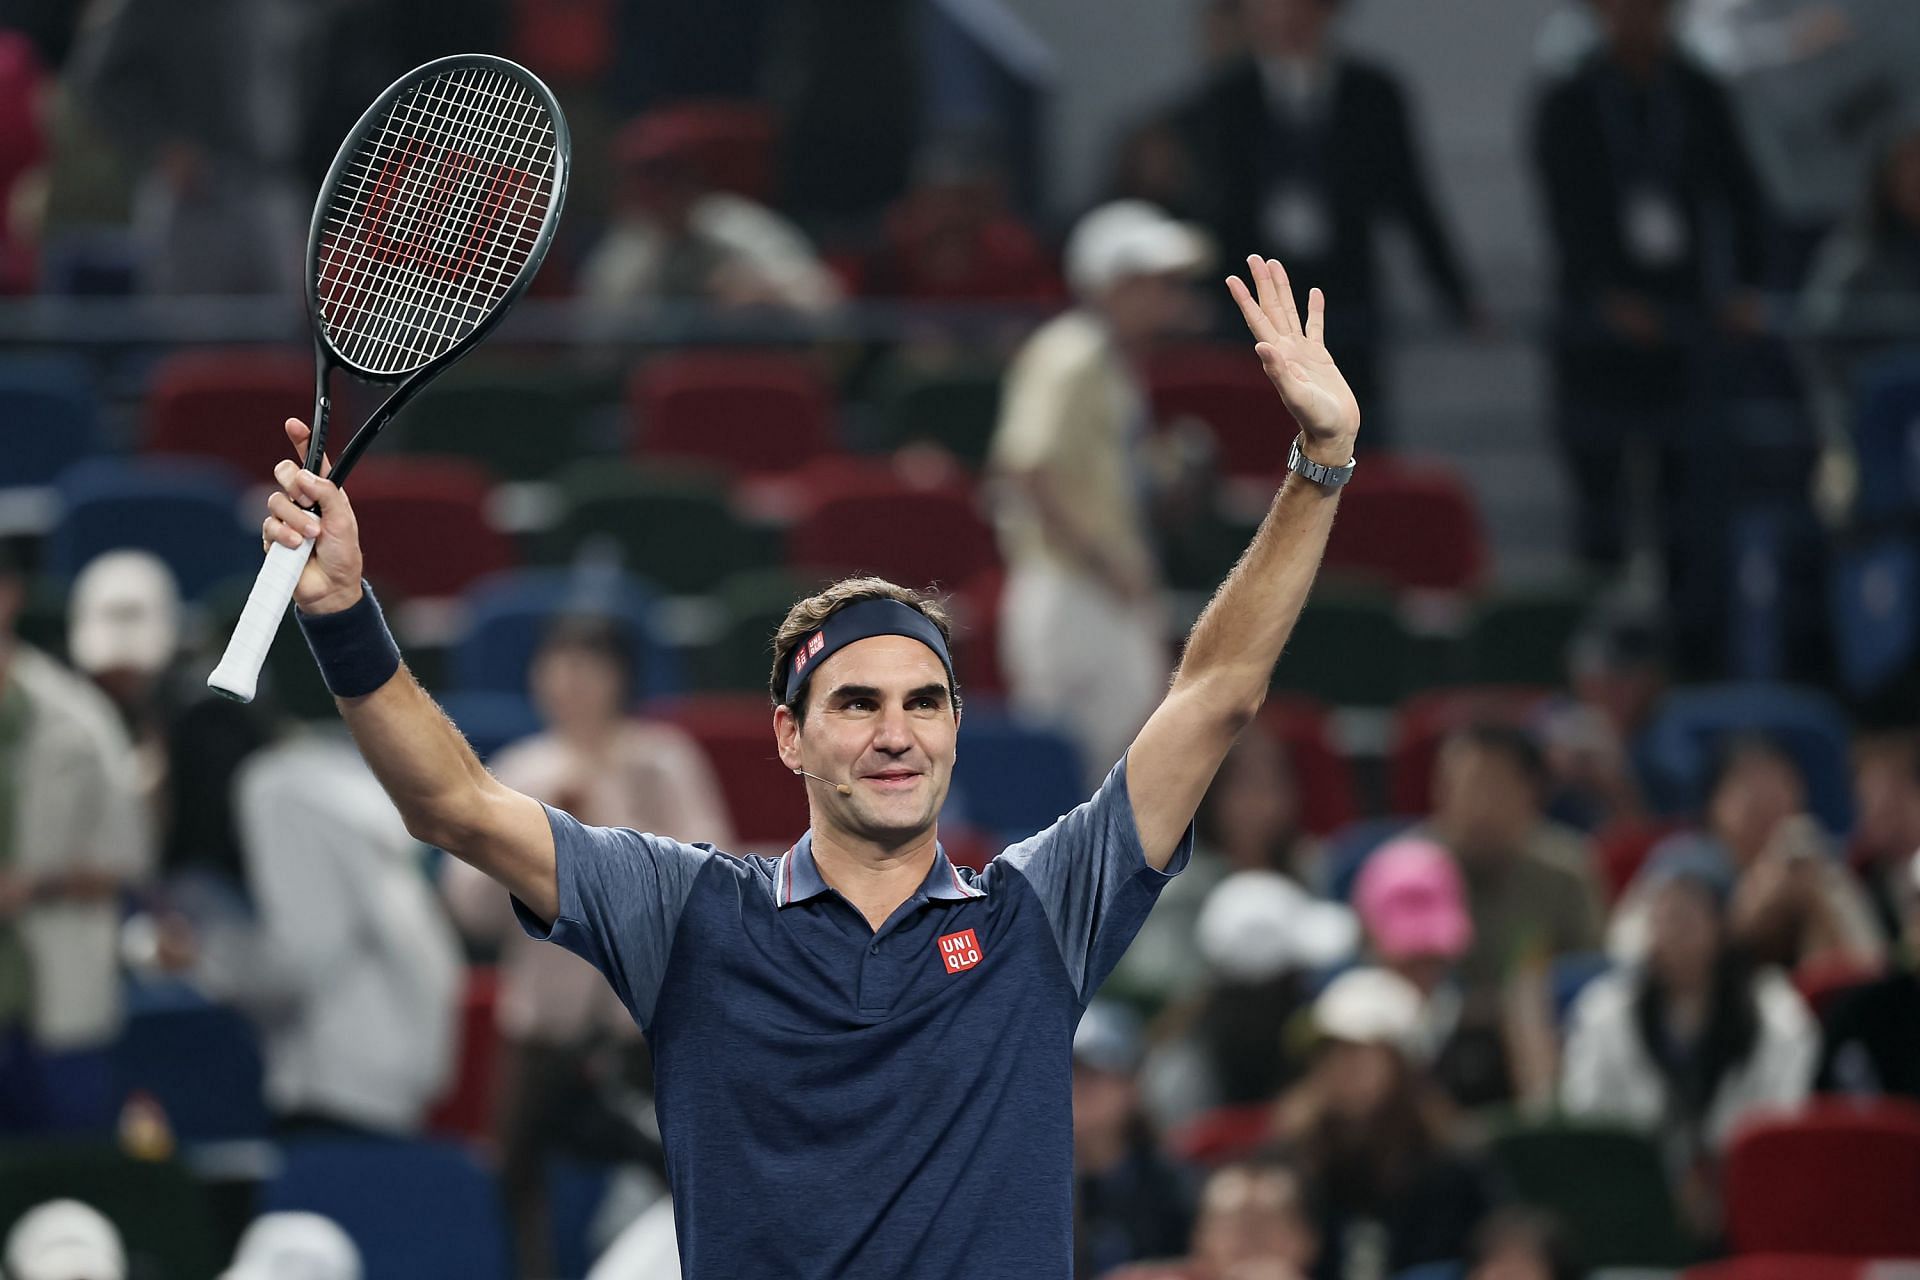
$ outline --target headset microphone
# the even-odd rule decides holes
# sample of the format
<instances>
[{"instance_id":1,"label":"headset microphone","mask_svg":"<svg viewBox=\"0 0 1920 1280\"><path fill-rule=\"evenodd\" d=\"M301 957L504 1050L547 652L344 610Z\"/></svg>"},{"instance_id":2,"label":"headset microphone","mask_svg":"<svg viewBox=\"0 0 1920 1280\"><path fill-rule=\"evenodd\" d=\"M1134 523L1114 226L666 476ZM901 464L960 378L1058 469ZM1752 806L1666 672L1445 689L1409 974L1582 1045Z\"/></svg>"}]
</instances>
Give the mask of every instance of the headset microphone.
<instances>
[{"instance_id":1,"label":"headset microphone","mask_svg":"<svg viewBox=\"0 0 1920 1280\"><path fill-rule=\"evenodd\" d=\"M847 783L834 782L821 776L812 774L800 769L792 770L796 775L820 781L827 785L832 787L843 796L852 796L852 788Z\"/></svg>"}]
</instances>

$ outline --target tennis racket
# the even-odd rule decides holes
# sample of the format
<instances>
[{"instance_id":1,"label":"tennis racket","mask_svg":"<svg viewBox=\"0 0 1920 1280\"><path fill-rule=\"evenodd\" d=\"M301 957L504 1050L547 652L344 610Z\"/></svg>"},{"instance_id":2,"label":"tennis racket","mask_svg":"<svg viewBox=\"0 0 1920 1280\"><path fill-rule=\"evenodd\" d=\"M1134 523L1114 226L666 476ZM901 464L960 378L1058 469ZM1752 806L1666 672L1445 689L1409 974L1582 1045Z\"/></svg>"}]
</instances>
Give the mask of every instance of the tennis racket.
<instances>
[{"instance_id":1,"label":"tennis racket","mask_svg":"<svg viewBox=\"0 0 1920 1280\"><path fill-rule=\"evenodd\" d=\"M399 384L347 443L329 477L343 484L360 456L396 413L433 378L475 348L528 286L553 240L566 190L572 142L554 95L536 76L509 60L483 55L457 55L423 65L389 87L361 117L337 153L315 205L308 248L306 295L315 348L316 390L305 468L318 474L324 456L335 368L369 383ZM272 544L221 661L207 681L212 690L244 703L254 697L258 675L314 544L308 538L297 548Z\"/></svg>"}]
</instances>

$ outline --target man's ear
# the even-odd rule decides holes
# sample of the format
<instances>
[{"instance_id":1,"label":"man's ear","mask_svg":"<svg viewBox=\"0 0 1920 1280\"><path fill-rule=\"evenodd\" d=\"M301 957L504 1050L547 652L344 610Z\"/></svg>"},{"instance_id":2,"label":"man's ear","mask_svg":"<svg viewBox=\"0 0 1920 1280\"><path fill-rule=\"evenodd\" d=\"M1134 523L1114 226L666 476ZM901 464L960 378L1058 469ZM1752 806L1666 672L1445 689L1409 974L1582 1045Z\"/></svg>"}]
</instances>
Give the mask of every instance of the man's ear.
<instances>
[{"instance_id":1,"label":"man's ear","mask_svg":"<svg viewBox=\"0 0 1920 1280\"><path fill-rule=\"evenodd\" d=\"M774 709L774 730L778 754L782 764L791 771L803 767L799 740L800 725L788 706L782 705Z\"/></svg>"}]
</instances>

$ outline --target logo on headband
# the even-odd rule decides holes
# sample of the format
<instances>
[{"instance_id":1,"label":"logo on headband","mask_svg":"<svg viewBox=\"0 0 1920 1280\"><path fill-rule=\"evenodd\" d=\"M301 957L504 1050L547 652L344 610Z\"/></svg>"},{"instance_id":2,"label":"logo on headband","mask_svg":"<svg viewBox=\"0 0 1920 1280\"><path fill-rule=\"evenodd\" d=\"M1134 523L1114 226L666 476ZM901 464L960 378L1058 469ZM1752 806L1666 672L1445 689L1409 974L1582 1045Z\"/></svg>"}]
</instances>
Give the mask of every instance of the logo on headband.
<instances>
[{"instance_id":1,"label":"logo on headband","mask_svg":"<svg viewBox=\"0 0 1920 1280\"><path fill-rule=\"evenodd\" d=\"M819 653L825 645L823 633L816 632L807 643L799 647L795 653L793 670L797 674L804 670L811 658Z\"/></svg>"}]
</instances>

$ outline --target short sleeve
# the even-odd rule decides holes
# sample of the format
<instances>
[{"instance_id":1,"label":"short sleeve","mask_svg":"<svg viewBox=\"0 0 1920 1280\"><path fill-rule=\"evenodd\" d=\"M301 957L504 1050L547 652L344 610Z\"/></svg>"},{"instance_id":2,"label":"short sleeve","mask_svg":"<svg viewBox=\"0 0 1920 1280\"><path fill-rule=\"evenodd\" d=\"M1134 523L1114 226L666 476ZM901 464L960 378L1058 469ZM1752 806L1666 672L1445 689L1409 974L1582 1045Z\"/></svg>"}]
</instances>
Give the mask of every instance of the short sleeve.
<instances>
[{"instance_id":1,"label":"short sleeve","mask_svg":"<svg viewBox=\"0 0 1920 1280\"><path fill-rule=\"evenodd\" d=\"M650 1031L655 1004L665 973L680 915L699 875L714 854L711 849L627 829L589 826L552 806L545 806L554 838L560 909L550 928L516 899L515 913L529 937L558 944L587 960L606 976L643 1031Z\"/></svg>"},{"instance_id":2,"label":"short sleeve","mask_svg":"<svg viewBox=\"0 0 1920 1280\"><path fill-rule=\"evenodd\" d=\"M1193 832L1190 825L1163 872L1148 865L1136 825L1126 781L1126 759L1113 767L1099 791L1048 829L1008 849L992 864L1022 876L1040 899L1067 971L1082 1004L1090 1000L1129 946L1165 885L1187 866L1193 852Z\"/></svg>"}]
</instances>

